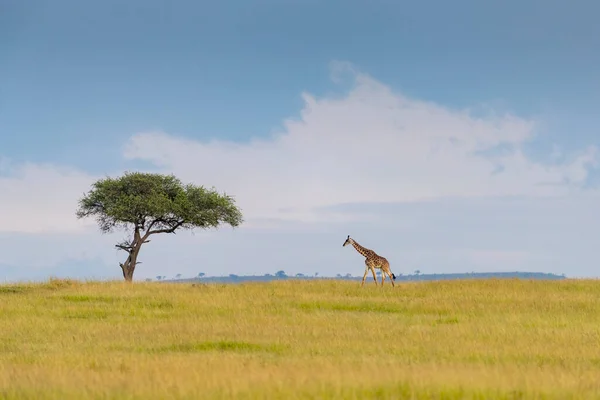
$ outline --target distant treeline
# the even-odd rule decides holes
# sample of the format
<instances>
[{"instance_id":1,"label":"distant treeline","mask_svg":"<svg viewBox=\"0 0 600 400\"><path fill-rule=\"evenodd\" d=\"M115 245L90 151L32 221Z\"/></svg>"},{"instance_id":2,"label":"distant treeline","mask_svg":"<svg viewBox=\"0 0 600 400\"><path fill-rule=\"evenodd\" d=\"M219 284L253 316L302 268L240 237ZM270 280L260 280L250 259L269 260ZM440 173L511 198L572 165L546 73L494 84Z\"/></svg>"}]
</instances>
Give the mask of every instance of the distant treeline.
<instances>
[{"instance_id":1,"label":"distant treeline","mask_svg":"<svg viewBox=\"0 0 600 400\"><path fill-rule=\"evenodd\" d=\"M280 280L309 280L320 279L361 281L363 276L340 275L333 277L309 276L301 274L293 275L288 276L281 271L276 274L256 275L245 276L232 274L228 276L209 276L181 279L166 279L166 277L161 277L160 281L179 282L230 283L253 282L266 282ZM508 279L512 278L527 279L557 280L566 279L565 275L558 275L550 273L532 272L517 272L462 273L430 274L418 274L397 276L396 281L429 281L444 280L467 279L482 279L497 278ZM367 282L373 280L372 274L367 277ZM381 278L378 274L378 282Z\"/></svg>"}]
</instances>

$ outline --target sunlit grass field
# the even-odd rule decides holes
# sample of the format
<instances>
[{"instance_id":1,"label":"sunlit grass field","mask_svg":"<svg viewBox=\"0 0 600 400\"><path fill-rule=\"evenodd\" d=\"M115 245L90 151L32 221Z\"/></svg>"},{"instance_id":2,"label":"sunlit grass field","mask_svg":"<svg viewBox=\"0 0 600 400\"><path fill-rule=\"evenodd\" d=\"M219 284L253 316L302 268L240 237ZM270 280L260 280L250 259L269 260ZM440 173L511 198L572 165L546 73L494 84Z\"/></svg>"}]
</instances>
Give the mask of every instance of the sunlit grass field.
<instances>
[{"instance_id":1,"label":"sunlit grass field","mask_svg":"<svg viewBox=\"0 0 600 400\"><path fill-rule=\"evenodd\" d=\"M219 285L151 283L90 283L55 280L41 284L0 286L0 399L199 399L224 398L259 399L580 399L600 398L600 281L559 281L481 280L399 283L395 286L375 287L371 279L361 289L358 282L326 280Z\"/></svg>"}]
</instances>

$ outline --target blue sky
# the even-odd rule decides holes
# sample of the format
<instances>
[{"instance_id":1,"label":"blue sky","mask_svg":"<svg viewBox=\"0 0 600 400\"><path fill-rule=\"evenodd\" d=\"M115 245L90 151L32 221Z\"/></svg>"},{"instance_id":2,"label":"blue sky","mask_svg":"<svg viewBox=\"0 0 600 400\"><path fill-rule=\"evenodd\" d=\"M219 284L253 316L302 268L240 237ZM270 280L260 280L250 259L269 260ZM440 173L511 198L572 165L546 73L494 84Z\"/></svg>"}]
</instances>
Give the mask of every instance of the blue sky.
<instances>
[{"instance_id":1,"label":"blue sky","mask_svg":"<svg viewBox=\"0 0 600 400\"><path fill-rule=\"evenodd\" d=\"M600 211L593 201L600 178L592 146L600 146L600 68L600 29L596 22L600 4L590 1L507 1L493 5L475 1L444 2L267 0L206 2L126 1L5 1L0 6L0 47L5 55L0 65L0 176L9 200L39 210L26 229L9 222L0 233L11 238L13 251L31 240L47 245L52 257L30 260L27 268L40 276L86 271L93 275L112 276L117 259L109 237L103 237L90 226L60 220L73 217L67 211L96 176L120 174L124 169L149 168L177 173L189 180L237 193L249 212L249 226L235 233L189 236L190 243L218 240L225 249L237 240L265 250L272 241L314 251L304 264L264 266L258 254L242 267L238 258L210 270L211 259L201 258L210 273L264 273L278 270L362 273L363 263L357 255L337 255L340 240L348 233L387 250L408 272L522 269L595 276L592 246L582 248L574 233L588 231L565 220L571 231L564 232L564 253L578 248L577 266L563 253L553 255L554 265L542 257L543 243L515 248L510 239L519 228L505 223L496 226L497 234L468 254L421 236L419 247L444 250L436 257L414 254L391 239L388 223L427 198L425 217L442 209L458 213L450 226L465 237L479 238L487 227L460 223L468 218L484 219L508 207L498 198L527 198L514 212L536 221L560 212L559 204L585 204L584 215ZM232 171L209 174L198 158L221 154L220 160L263 160L263 167L253 173L279 173L254 188L245 187ZM355 179L356 186L335 183L353 174L350 170L366 143L379 143L374 151L400 146L430 149L404 164L375 157ZM474 150L485 150L492 169L511 171L502 183L484 183L481 176L464 177L473 171L465 161ZM269 190L280 191L291 178L306 179L304 192L256 207ZM432 146L451 126L466 144L461 152L432 153ZM0 258L8 279L30 276L14 256ZM67 244L82 228L90 248L87 254L72 254ZM475 196L490 198L477 217L454 198L470 199ZM538 187L547 180L572 182L568 192L537 193ZM34 199L44 197L40 184L50 182L62 193L39 207ZM157 245L145 250L156 259L172 259L172 250ZM276 159L291 143L306 152L293 159ZM499 147L518 152L518 158L492 160ZM195 272L200 255L191 252L181 264ZM546 214L533 218L530 210L543 210L549 195L554 199ZM155 276L163 267L157 261L139 276ZM415 112L389 115L382 111L400 105ZM368 216L348 210L344 203L363 204ZM235 153L218 147L227 142L243 143ZM277 214L285 207L295 210L293 218ZM530 236L540 237L539 225L532 222ZM316 209L339 210L324 218ZM493 141L485 132L500 126ZM251 147L261 138L268 150ZM558 222L547 229L559 231L566 228ZM405 239L411 234L396 227L396 233ZM353 132L347 130L364 122L364 130ZM470 110L471 122L464 122L464 110ZM337 138L347 146L329 147ZM450 263L449 253L463 254ZM361 185L379 196L364 194ZM189 173L192 165L205 172ZM391 183L399 187L396 192L387 189ZM291 118L302 126L286 125ZM271 221L267 229L257 221ZM389 215L389 206L401 210ZM402 180L417 182L403 187ZM330 148L334 157L320 150ZM297 143L313 143L315 149Z\"/></svg>"}]
</instances>

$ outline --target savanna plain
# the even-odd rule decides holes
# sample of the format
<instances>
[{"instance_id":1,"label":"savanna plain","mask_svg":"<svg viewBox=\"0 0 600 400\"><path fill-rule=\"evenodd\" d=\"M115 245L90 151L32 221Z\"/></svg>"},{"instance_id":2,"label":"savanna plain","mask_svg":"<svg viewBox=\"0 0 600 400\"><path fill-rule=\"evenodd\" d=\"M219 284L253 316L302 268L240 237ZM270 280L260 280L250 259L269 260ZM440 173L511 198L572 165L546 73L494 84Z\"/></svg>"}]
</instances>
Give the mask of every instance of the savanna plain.
<instances>
[{"instance_id":1,"label":"savanna plain","mask_svg":"<svg viewBox=\"0 0 600 400\"><path fill-rule=\"evenodd\" d=\"M270 399L600 399L600 283L593 280L532 281L495 279L427 282L397 282L396 286L375 287L371 279L361 289L360 282L328 280L297 280L239 284L87 282L56 280L33 284L0 285L0 399L208 399L217 398Z\"/></svg>"}]
</instances>

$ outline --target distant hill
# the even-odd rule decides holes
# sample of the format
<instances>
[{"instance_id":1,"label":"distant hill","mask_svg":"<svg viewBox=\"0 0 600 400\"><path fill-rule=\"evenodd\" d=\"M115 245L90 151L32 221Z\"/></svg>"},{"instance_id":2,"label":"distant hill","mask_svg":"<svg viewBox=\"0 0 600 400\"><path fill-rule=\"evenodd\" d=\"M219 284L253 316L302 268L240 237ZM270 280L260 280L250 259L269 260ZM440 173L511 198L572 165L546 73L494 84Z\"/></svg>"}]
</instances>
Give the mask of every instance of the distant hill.
<instances>
[{"instance_id":1,"label":"distant hill","mask_svg":"<svg viewBox=\"0 0 600 400\"><path fill-rule=\"evenodd\" d=\"M396 282L403 281L429 281L444 280L467 279L488 279L493 278L508 279L512 278L527 279L550 280L557 280L566 279L566 275L558 275L550 273L532 272L516 272L463 273L431 274L418 274L397 276ZM226 276L178 279L163 279L162 282L168 282L187 283L192 282L215 283L265 282L294 279L297 280L306 280L325 279L361 281L363 276L347 276L327 277L298 275L290 276L281 274L275 275L257 275L243 276L233 275ZM372 275L367 276L367 282L372 281ZM380 275L377 280L380 281Z\"/></svg>"}]
</instances>

